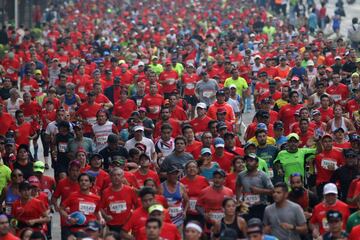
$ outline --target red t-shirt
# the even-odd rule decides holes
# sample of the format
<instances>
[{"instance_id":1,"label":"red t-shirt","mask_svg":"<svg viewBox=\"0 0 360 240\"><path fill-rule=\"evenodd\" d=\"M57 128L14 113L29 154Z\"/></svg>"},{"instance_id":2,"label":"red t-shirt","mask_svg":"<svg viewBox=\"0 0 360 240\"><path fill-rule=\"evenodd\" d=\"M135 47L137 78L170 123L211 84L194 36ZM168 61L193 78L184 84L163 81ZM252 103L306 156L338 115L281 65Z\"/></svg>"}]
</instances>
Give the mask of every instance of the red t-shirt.
<instances>
[{"instance_id":1,"label":"red t-shirt","mask_svg":"<svg viewBox=\"0 0 360 240\"><path fill-rule=\"evenodd\" d=\"M100 208L103 209L106 214L112 216L113 219L106 224L111 225L121 225L125 224L128 219L130 218L132 210L137 206L137 196L133 188L129 187L130 186L123 185L121 189L115 192L111 187L106 188L103 192L101 198Z\"/></svg>"},{"instance_id":2,"label":"red t-shirt","mask_svg":"<svg viewBox=\"0 0 360 240\"><path fill-rule=\"evenodd\" d=\"M360 103L358 102L354 99L353 99L348 102L347 103L346 107L345 107L347 112L348 112L350 116L348 117L351 118L352 118L352 114L355 110L356 111L360 109Z\"/></svg>"},{"instance_id":3,"label":"red t-shirt","mask_svg":"<svg viewBox=\"0 0 360 240\"><path fill-rule=\"evenodd\" d=\"M126 232L130 232L131 230L132 235L136 238L139 236L141 228L144 226L148 217L148 211L142 207L140 207L133 211L133 212L130 218L125 224L122 229Z\"/></svg>"},{"instance_id":4,"label":"red t-shirt","mask_svg":"<svg viewBox=\"0 0 360 240\"><path fill-rule=\"evenodd\" d=\"M118 101L114 104L113 112L112 114L117 117L119 117L125 119L121 122L117 123L119 125L117 126L122 126L126 123L127 119L131 116L132 112L136 110L137 108L137 107L134 101L130 99L128 99L124 102Z\"/></svg>"},{"instance_id":5,"label":"red t-shirt","mask_svg":"<svg viewBox=\"0 0 360 240\"><path fill-rule=\"evenodd\" d=\"M199 157L198 153L198 149L202 147L202 143L198 141L194 140L192 142L187 144L185 151L193 155L194 159L197 159Z\"/></svg>"},{"instance_id":6,"label":"red t-shirt","mask_svg":"<svg viewBox=\"0 0 360 240\"><path fill-rule=\"evenodd\" d=\"M162 84L162 91L165 93L171 93L175 91L176 89L176 82L179 78L179 77L176 71L172 70L168 71L163 71L159 76L159 83Z\"/></svg>"},{"instance_id":7,"label":"red t-shirt","mask_svg":"<svg viewBox=\"0 0 360 240\"><path fill-rule=\"evenodd\" d=\"M257 122L254 122L250 124L246 130L245 137L246 135L246 140L248 140L255 136L256 129L258 124ZM273 137L274 137L273 125L270 122L267 127L268 131L268 136Z\"/></svg>"},{"instance_id":8,"label":"red t-shirt","mask_svg":"<svg viewBox=\"0 0 360 240\"><path fill-rule=\"evenodd\" d=\"M21 222L25 222L30 220L37 219L43 216L47 209L44 203L38 199L36 198L32 198L24 204L19 199L14 202L12 208L12 214L10 214L19 221Z\"/></svg>"},{"instance_id":9,"label":"red t-shirt","mask_svg":"<svg viewBox=\"0 0 360 240\"><path fill-rule=\"evenodd\" d=\"M65 200L63 201L61 205L65 208L69 208L68 214L69 213L70 214L74 212L79 211L83 213L86 217L86 222L83 224L85 225L90 221L94 221L97 219L96 214L99 210L100 204L100 197L94 193L84 194L79 191L80 192L75 192L71 193L69 197Z\"/></svg>"},{"instance_id":10,"label":"red t-shirt","mask_svg":"<svg viewBox=\"0 0 360 240\"><path fill-rule=\"evenodd\" d=\"M82 104L81 105L78 110L77 113L81 118L87 121L86 125L85 123L84 126L84 130L83 128L84 133L91 133L92 131L92 125L96 123L96 115L99 110L103 108L102 107L100 104L95 103L92 105L90 105L86 102Z\"/></svg>"},{"instance_id":11,"label":"red t-shirt","mask_svg":"<svg viewBox=\"0 0 360 240\"><path fill-rule=\"evenodd\" d=\"M220 108L224 108L226 111L226 120L230 122L234 122L235 121L235 117L233 109L229 104L225 102L225 103L220 104L216 101L209 107L207 115L211 118L213 119L217 119L217 110Z\"/></svg>"},{"instance_id":12,"label":"red t-shirt","mask_svg":"<svg viewBox=\"0 0 360 240\"><path fill-rule=\"evenodd\" d=\"M197 175L194 179L189 179L188 177L184 177L179 181L185 186L189 199L189 208L188 212L192 214L198 214L196 210L195 209L199 196L200 195L202 190L209 186L209 184L207 180L204 176Z\"/></svg>"},{"instance_id":13,"label":"red t-shirt","mask_svg":"<svg viewBox=\"0 0 360 240\"><path fill-rule=\"evenodd\" d=\"M141 106L146 108L147 110L147 115L150 119L155 120L157 120L159 117L160 111L162 106L164 102L164 98L162 95L158 94L157 94L154 96L148 94L144 96Z\"/></svg>"},{"instance_id":14,"label":"red t-shirt","mask_svg":"<svg viewBox=\"0 0 360 240\"><path fill-rule=\"evenodd\" d=\"M34 135L35 131L34 130L29 122L25 122L20 125L14 125L14 126L10 128L15 131L16 135L16 143L17 145L24 144L29 145L30 142L29 137L33 135Z\"/></svg>"},{"instance_id":15,"label":"red t-shirt","mask_svg":"<svg viewBox=\"0 0 360 240\"><path fill-rule=\"evenodd\" d=\"M175 106L175 107L171 112L171 118L173 118L177 120L182 121L188 120L187 114L186 113L181 107L177 106Z\"/></svg>"},{"instance_id":16,"label":"red t-shirt","mask_svg":"<svg viewBox=\"0 0 360 240\"><path fill-rule=\"evenodd\" d=\"M94 191L97 191L95 192L100 193L108 187L110 183L110 178L109 174L105 171L101 169L99 169L96 173L90 169L90 166L85 167L87 168L82 169L82 172L88 173L90 175L94 175L95 173L95 181L93 185L94 187Z\"/></svg>"},{"instance_id":17,"label":"red t-shirt","mask_svg":"<svg viewBox=\"0 0 360 240\"><path fill-rule=\"evenodd\" d=\"M334 210L338 211L342 214L343 224L342 228L345 230L348 217L350 216L349 206L345 203L339 200L337 200L335 204L331 206L327 206L322 202L315 206L310 222L312 223L310 224L318 224L319 228L320 234L324 234L325 231L328 231L328 225L326 217L326 212L330 210Z\"/></svg>"},{"instance_id":18,"label":"red t-shirt","mask_svg":"<svg viewBox=\"0 0 360 240\"><path fill-rule=\"evenodd\" d=\"M181 129L180 125L178 121L172 118L169 118L168 123L172 126L173 130L172 131L172 137L174 138L181 134ZM158 138L160 136L161 132L161 127L163 123L163 121L161 120L156 123L154 131L154 139Z\"/></svg>"},{"instance_id":19,"label":"red t-shirt","mask_svg":"<svg viewBox=\"0 0 360 240\"><path fill-rule=\"evenodd\" d=\"M128 171L124 171L124 177L126 181L125 184L137 189L141 188L139 187L137 179L133 173Z\"/></svg>"},{"instance_id":20,"label":"red t-shirt","mask_svg":"<svg viewBox=\"0 0 360 240\"><path fill-rule=\"evenodd\" d=\"M41 117L42 108L41 107L36 101L33 101L28 104L24 103L20 105L20 110L22 110L24 114L25 119L28 121L30 121L32 116L37 117Z\"/></svg>"},{"instance_id":21,"label":"red t-shirt","mask_svg":"<svg viewBox=\"0 0 360 240\"><path fill-rule=\"evenodd\" d=\"M328 109L324 109L320 107L320 108L316 109L320 111L321 117L321 121L326 123L330 120L334 118L334 114L333 109L334 108L328 107Z\"/></svg>"},{"instance_id":22,"label":"red t-shirt","mask_svg":"<svg viewBox=\"0 0 360 240\"><path fill-rule=\"evenodd\" d=\"M201 133L207 131L208 131L208 124L210 120L213 120L210 117L206 116L205 115L202 119L198 118L198 117L191 120L190 123L192 126L195 133Z\"/></svg>"},{"instance_id":23,"label":"red t-shirt","mask_svg":"<svg viewBox=\"0 0 360 240\"><path fill-rule=\"evenodd\" d=\"M345 84L339 83L339 85L337 86L333 85L328 87L326 90L326 91L332 98L335 102L343 101L347 99L348 99L349 95L349 90L347 86Z\"/></svg>"},{"instance_id":24,"label":"red t-shirt","mask_svg":"<svg viewBox=\"0 0 360 240\"><path fill-rule=\"evenodd\" d=\"M160 238L163 240L180 240L182 239L178 229L177 230L177 226L175 224L169 223L164 222L162 226L160 234ZM145 226L140 229L139 234L136 238L136 240L147 240L146 234L146 230Z\"/></svg>"},{"instance_id":25,"label":"red t-shirt","mask_svg":"<svg viewBox=\"0 0 360 240\"><path fill-rule=\"evenodd\" d=\"M235 193L236 191L236 182L238 174L239 173L233 172L229 174L228 174L225 181L225 186L229 188Z\"/></svg>"},{"instance_id":26,"label":"red t-shirt","mask_svg":"<svg viewBox=\"0 0 360 240\"><path fill-rule=\"evenodd\" d=\"M356 225L358 226L353 227L348 238L348 240L358 240L360 235L360 225Z\"/></svg>"},{"instance_id":27,"label":"red t-shirt","mask_svg":"<svg viewBox=\"0 0 360 240\"><path fill-rule=\"evenodd\" d=\"M223 154L223 156L219 157L215 154L213 156L213 161L217 162L220 165L221 169L222 169L228 173L230 172L232 165L232 160L234 156L234 155L228 152L224 151Z\"/></svg>"},{"instance_id":28,"label":"red t-shirt","mask_svg":"<svg viewBox=\"0 0 360 240\"><path fill-rule=\"evenodd\" d=\"M303 107L303 105L302 104L298 104L294 106L289 103L290 104L287 104L280 109L278 117L280 121L282 121L284 125L284 131L285 135L288 135L290 133L289 129L290 125L296 121L294 115L296 111Z\"/></svg>"},{"instance_id":29,"label":"red t-shirt","mask_svg":"<svg viewBox=\"0 0 360 240\"><path fill-rule=\"evenodd\" d=\"M141 174L139 170L138 170L133 173L137 181L139 187L145 186L144 185L144 181L149 178L154 180L157 186L160 186L160 181L159 177L155 171L149 170L148 171L146 175Z\"/></svg>"},{"instance_id":30,"label":"red t-shirt","mask_svg":"<svg viewBox=\"0 0 360 240\"><path fill-rule=\"evenodd\" d=\"M315 156L315 166L317 170L316 183L317 185L322 183L326 183L329 182L332 175L336 168L337 168L343 165L345 160L342 151L339 150L341 149L334 148L329 151L323 151ZM331 166L334 166L334 170L330 170Z\"/></svg>"},{"instance_id":31,"label":"red t-shirt","mask_svg":"<svg viewBox=\"0 0 360 240\"><path fill-rule=\"evenodd\" d=\"M7 133L11 126L15 124L15 120L14 119L10 114L3 111L1 115L0 116L0 123L1 121L0 128L0 135L5 135Z\"/></svg>"},{"instance_id":32,"label":"red t-shirt","mask_svg":"<svg viewBox=\"0 0 360 240\"><path fill-rule=\"evenodd\" d=\"M9 232L10 233L7 233L4 237L3 235L1 239L4 240L20 240L20 238L16 237L16 236Z\"/></svg>"},{"instance_id":33,"label":"red t-shirt","mask_svg":"<svg viewBox=\"0 0 360 240\"><path fill-rule=\"evenodd\" d=\"M221 220L221 219L224 215L222 204L223 200L227 197L232 198L234 195L233 191L229 188L225 187L219 190L215 189L211 186L209 186L201 191L201 192L198 199L197 205L204 208L205 213L209 213L212 221L216 221Z\"/></svg>"},{"instance_id":34,"label":"red t-shirt","mask_svg":"<svg viewBox=\"0 0 360 240\"><path fill-rule=\"evenodd\" d=\"M195 73L191 74L191 75L187 73L184 73L182 77L182 81L185 86L184 87L184 95L189 96L191 96L195 94L195 86L199 78Z\"/></svg>"}]
</instances>

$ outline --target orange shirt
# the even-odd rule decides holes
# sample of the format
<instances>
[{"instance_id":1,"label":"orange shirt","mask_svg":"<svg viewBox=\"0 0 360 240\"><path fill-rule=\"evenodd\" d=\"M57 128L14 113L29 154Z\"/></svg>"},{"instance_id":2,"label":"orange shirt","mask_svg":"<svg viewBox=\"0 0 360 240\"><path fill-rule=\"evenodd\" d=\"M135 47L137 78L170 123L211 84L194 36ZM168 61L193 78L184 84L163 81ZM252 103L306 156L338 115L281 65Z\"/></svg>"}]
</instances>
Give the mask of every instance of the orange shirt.
<instances>
[{"instance_id":1,"label":"orange shirt","mask_svg":"<svg viewBox=\"0 0 360 240\"><path fill-rule=\"evenodd\" d=\"M217 101L211 105L208 110L208 116L213 119L217 119L216 113L217 115L217 110L220 108L225 108L226 110L226 120L232 122L236 121L235 120L235 117L234 112L232 108L229 104L225 102L221 104L220 105Z\"/></svg>"},{"instance_id":2,"label":"orange shirt","mask_svg":"<svg viewBox=\"0 0 360 240\"><path fill-rule=\"evenodd\" d=\"M137 206L137 196L134 189L128 186L123 185L121 189L115 192L111 187L106 188L103 193L101 197L100 208L104 210L106 214L112 216L112 220L106 223L109 225L121 225L125 224L128 219L130 218L132 210Z\"/></svg>"}]
</instances>

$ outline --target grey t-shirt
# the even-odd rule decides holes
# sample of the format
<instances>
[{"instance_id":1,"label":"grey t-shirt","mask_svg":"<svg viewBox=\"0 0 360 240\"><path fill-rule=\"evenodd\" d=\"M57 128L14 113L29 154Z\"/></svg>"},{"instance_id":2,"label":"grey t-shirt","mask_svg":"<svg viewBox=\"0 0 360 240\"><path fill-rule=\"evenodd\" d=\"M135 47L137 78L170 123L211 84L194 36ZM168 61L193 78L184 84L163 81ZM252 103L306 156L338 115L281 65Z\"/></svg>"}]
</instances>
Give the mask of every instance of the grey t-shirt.
<instances>
[{"instance_id":1,"label":"grey t-shirt","mask_svg":"<svg viewBox=\"0 0 360 240\"><path fill-rule=\"evenodd\" d=\"M293 225L299 226L305 224L306 222L305 216L301 206L286 199L287 203L284 207L278 209L274 203L266 207L263 220L264 225L269 225L271 228L271 234L280 239L281 240L301 240L300 235L295 231L291 230L287 230L281 227L279 223L287 223Z\"/></svg>"},{"instance_id":2,"label":"grey t-shirt","mask_svg":"<svg viewBox=\"0 0 360 240\"><path fill-rule=\"evenodd\" d=\"M208 79L210 80L206 82L202 80L196 83L195 90L198 96L199 100L199 101L204 103L208 106L210 106L215 100L217 90L219 89L218 84L215 79Z\"/></svg>"},{"instance_id":3,"label":"grey t-shirt","mask_svg":"<svg viewBox=\"0 0 360 240\"><path fill-rule=\"evenodd\" d=\"M166 157L160 166L160 172L166 172L170 167L171 166L175 166L179 169L184 169L186 163L191 160L194 160L194 156L193 158L192 154L188 153L185 152L180 155L176 155L174 152L172 153Z\"/></svg>"},{"instance_id":4,"label":"grey t-shirt","mask_svg":"<svg viewBox=\"0 0 360 240\"><path fill-rule=\"evenodd\" d=\"M257 171L257 175L249 175L248 171L244 170L238 174L236 183L238 187L240 184L243 188L242 189L243 200L250 205L259 204L266 204L267 202L267 195L263 194L260 195L251 193L251 191L250 187L254 186L255 187L266 189L273 189L273 185L268 175L262 171Z\"/></svg>"}]
</instances>

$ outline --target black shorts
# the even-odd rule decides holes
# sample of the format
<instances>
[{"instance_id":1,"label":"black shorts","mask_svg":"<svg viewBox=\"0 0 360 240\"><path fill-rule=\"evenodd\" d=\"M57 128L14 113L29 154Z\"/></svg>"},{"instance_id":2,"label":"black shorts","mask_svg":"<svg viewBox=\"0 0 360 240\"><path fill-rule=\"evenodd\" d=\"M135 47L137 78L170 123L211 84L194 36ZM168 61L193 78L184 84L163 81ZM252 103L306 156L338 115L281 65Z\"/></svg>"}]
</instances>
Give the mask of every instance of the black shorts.
<instances>
[{"instance_id":1,"label":"black shorts","mask_svg":"<svg viewBox=\"0 0 360 240\"><path fill-rule=\"evenodd\" d=\"M124 225L107 225L107 226L109 230L110 231L115 232L120 234L122 230L123 226Z\"/></svg>"},{"instance_id":2,"label":"black shorts","mask_svg":"<svg viewBox=\"0 0 360 240\"><path fill-rule=\"evenodd\" d=\"M195 107L198 102L199 102L195 95L185 95L184 98L188 104L189 104L194 107Z\"/></svg>"}]
</instances>

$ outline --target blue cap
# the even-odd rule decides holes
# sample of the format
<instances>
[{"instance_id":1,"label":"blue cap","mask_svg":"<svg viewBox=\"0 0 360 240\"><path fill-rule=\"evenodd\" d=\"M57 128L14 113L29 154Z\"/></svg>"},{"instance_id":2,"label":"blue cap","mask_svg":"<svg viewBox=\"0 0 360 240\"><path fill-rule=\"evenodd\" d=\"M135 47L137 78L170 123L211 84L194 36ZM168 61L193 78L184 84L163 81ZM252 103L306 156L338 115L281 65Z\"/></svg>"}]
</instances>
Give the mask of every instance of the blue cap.
<instances>
[{"instance_id":1,"label":"blue cap","mask_svg":"<svg viewBox=\"0 0 360 240\"><path fill-rule=\"evenodd\" d=\"M214 139L214 144L215 148L221 147L224 148L225 144L224 140L222 138L218 137Z\"/></svg>"},{"instance_id":2,"label":"blue cap","mask_svg":"<svg viewBox=\"0 0 360 240\"><path fill-rule=\"evenodd\" d=\"M68 216L71 218L77 219L77 220L76 224L79 225L83 225L86 221L86 217L82 212L78 211L72 213Z\"/></svg>"},{"instance_id":3,"label":"blue cap","mask_svg":"<svg viewBox=\"0 0 360 240\"><path fill-rule=\"evenodd\" d=\"M258 130L259 129L263 129L267 131L268 129L265 123L258 123L256 129Z\"/></svg>"},{"instance_id":4,"label":"blue cap","mask_svg":"<svg viewBox=\"0 0 360 240\"><path fill-rule=\"evenodd\" d=\"M210 148L202 148L201 151L201 155L203 155L207 153L211 155L212 153Z\"/></svg>"}]
</instances>

